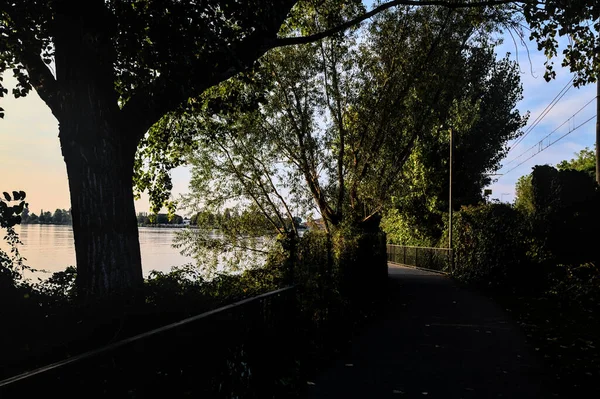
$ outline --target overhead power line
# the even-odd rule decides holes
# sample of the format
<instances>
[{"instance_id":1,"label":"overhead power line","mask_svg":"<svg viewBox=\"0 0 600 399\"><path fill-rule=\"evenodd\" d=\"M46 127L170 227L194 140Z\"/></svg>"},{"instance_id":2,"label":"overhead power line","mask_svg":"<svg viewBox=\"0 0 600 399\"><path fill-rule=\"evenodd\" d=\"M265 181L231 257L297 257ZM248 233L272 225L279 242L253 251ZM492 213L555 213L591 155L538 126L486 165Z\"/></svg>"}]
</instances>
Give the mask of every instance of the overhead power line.
<instances>
[{"instance_id":1,"label":"overhead power line","mask_svg":"<svg viewBox=\"0 0 600 399\"><path fill-rule=\"evenodd\" d=\"M531 150L535 148L536 146L541 147L543 146L543 141L550 137L553 134L570 121L582 111L597 99L594 97L589 101L571 116L565 121L551 132L535 144L522 153L505 164L501 167L504 168L521 158Z\"/></svg>"},{"instance_id":2,"label":"overhead power line","mask_svg":"<svg viewBox=\"0 0 600 399\"><path fill-rule=\"evenodd\" d=\"M576 127L571 130L552 142L550 143L545 147L541 148L535 153L525 160L509 170L504 173L504 175L506 175L534 157L545 150L565 137L569 135L583 126L591 121L596 118L596 114L590 118Z\"/></svg>"},{"instance_id":3,"label":"overhead power line","mask_svg":"<svg viewBox=\"0 0 600 399\"><path fill-rule=\"evenodd\" d=\"M523 141L554 107L564 96L573 86L571 84L574 79L574 75L565 85L550 103L546 107L538 117L534 121L530 127L525 131L524 135L520 137L514 145L509 148L507 155Z\"/></svg>"}]
</instances>

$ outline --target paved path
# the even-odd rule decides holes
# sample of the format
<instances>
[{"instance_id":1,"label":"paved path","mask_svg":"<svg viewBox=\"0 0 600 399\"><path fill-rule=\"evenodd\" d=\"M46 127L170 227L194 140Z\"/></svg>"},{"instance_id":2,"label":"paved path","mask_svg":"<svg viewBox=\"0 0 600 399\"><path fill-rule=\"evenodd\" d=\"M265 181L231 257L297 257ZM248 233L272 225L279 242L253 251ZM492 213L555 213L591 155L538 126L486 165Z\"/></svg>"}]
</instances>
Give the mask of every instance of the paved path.
<instances>
[{"instance_id":1,"label":"paved path","mask_svg":"<svg viewBox=\"0 0 600 399\"><path fill-rule=\"evenodd\" d=\"M545 398L541 367L526 345L521 331L511 323L506 313L487 298L459 288L446 276L403 267L390 266L389 272L394 292L387 315L375 321L354 338L350 351L329 368L323 371L308 388L307 398Z\"/></svg>"}]
</instances>

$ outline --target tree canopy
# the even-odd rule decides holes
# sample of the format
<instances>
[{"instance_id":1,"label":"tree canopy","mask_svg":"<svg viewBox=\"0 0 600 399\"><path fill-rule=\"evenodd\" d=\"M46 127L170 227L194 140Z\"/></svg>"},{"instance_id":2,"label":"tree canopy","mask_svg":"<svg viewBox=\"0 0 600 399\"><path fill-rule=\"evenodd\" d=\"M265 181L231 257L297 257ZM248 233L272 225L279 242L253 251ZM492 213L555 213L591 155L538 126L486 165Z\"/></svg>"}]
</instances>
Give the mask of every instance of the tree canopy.
<instances>
[{"instance_id":1,"label":"tree canopy","mask_svg":"<svg viewBox=\"0 0 600 399\"><path fill-rule=\"evenodd\" d=\"M568 161L564 160L557 164L557 169L561 171L566 170L575 170L584 172L588 174L595 180L596 176L596 160L595 151L587 147L575 154L576 157Z\"/></svg>"},{"instance_id":2,"label":"tree canopy","mask_svg":"<svg viewBox=\"0 0 600 399\"><path fill-rule=\"evenodd\" d=\"M471 10L451 11L441 8L408 10L401 9L380 14L371 24L318 43L273 51L263 57L255 71L244 79L228 81L207 93L202 110L181 117L178 123L187 124L200 142L191 155L192 180L186 204L213 214L234 202L244 207L251 206L264 217L263 223L253 222L242 234L254 236L259 225L263 230L270 225L279 234L298 234L289 222L296 213L305 214L313 211L324 219L327 230L348 223L366 229L378 227L378 220L394 196L408 208L411 200L425 202L431 193L438 195L433 201L446 202L441 196L447 180L447 140L450 127L457 133L462 165L459 169L474 188L463 196L481 198L480 187L488 180L482 173L497 167L506 141L516 136L525 121L514 108L521 94L516 65L505 59L497 62L490 36L494 23L480 23L481 12ZM239 98L257 102L254 107L244 106L215 113L211 103L239 89Z\"/></svg>"},{"instance_id":3,"label":"tree canopy","mask_svg":"<svg viewBox=\"0 0 600 399\"><path fill-rule=\"evenodd\" d=\"M500 161L508 150L507 143L522 134L521 128L526 124L528 114L522 116L516 107L523 95L517 66L506 58L498 61L491 44L470 57L470 67L466 67L461 90L463 96L453 109L443 133L418 142L404 171L407 185L394 196L393 205L387 215L385 223L390 239L404 243L435 245L441 237L449 206L449 129L453 131L453 209L457 210L466 205L473 205L484 201L482 190L491 182L491 175L500 168Z\"/></svg>"}]
</instances>

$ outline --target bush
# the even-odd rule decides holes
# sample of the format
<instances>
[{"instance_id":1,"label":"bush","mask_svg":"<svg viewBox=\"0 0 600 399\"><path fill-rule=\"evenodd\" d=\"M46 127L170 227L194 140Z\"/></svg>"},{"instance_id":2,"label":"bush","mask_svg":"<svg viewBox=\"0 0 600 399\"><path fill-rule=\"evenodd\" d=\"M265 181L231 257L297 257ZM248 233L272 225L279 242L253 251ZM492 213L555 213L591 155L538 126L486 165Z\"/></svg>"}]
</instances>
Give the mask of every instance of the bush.
<instances>
[{"instance_id":1,"label":"bush","mask_svg":"<svg viewBox=\"0 0 600 399\"><path fill-rule=\"evenodd\" d=\"M562 264L574 266L597 260L598 252L596 248L596 229L598 225L600 214L598 210L599 199L596 182L587 173L573 170L559 171L549 166L535 166L531 179L533 211L531 214L532 234L535 239L533 250L538 258L551 264Z\"/></svg>"},{"instance_id":2,"label":"bush","mask_svg":"<svg viewBox=\"0 0 600 399\"><path fill-rule=\"evenodd\" d=\"M455 222L453 226L454 244L454 257L455 275L460 281L477 286L512 291L525 288L530 289L538 284L542 277L537 275L534 267L528 256L528 226L526 218L511 206L504 204L486 204L477 206L465 207L455 215Z\"/></svg>"}]
</instances>

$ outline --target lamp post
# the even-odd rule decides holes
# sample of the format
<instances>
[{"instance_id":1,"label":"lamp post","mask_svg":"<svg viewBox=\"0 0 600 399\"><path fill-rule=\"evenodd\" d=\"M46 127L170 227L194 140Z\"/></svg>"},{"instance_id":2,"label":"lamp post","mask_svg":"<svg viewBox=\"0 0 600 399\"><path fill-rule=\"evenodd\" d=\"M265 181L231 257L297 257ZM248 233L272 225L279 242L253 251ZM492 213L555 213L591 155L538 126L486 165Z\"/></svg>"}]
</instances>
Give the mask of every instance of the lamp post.
<instances>
[{"instance_id":1,"label":"lamp post","mask_svg":"<svg viewBox=\"0 0 600 399\"><path fill-rule=\"evenodd\" d=\"M600 71L598 71L597 82L597 92L596 101L597 105L596 128L596 182L600 185ZM600 36L598 40L600 46Z\"/></svg>"},{"instance_id":2,"label":"lamp post","mask_svg":"<svg viewBox=\"0 0 600 399\"><path fill-rule=\"evenodd\" d=\"M449 228L448 232L449 242L448 244L450 261L450 272L452 275L454 269L453 260L452 234L452 215L453 211L452 196L452 185L453 163L453 133L451 127L449 131L450 136L449 145L450 145L449 154Z\"/></svg>"}]
</instances>

